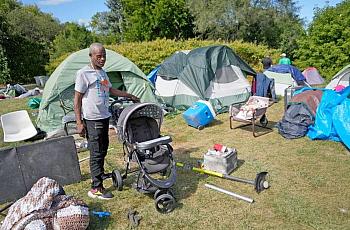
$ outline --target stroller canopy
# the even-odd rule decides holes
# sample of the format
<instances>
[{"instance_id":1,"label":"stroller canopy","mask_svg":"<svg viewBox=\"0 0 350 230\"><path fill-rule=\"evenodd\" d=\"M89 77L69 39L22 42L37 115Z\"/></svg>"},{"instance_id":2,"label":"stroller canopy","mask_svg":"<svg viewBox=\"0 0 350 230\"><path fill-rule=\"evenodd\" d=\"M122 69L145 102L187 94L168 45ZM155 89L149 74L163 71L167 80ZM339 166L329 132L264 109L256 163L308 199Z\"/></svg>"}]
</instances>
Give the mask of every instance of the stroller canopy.
<instances>
[{"instance_id":1,"label":"stroller canopy","mask_svg":"<svg viewBox=\"0 0 350 230\"><path fill-rule=\"evenodd\" d=\"M123 141L127 141L127 124L130 119L141 117L147 117L155 119L157 121L159 132L160 130L163 119L163 112L162 108L157 105L153 103L137 103L125 108L121 113L118 119L117 125L117 129L119 138Z\"/></svg>"}]
</instances>

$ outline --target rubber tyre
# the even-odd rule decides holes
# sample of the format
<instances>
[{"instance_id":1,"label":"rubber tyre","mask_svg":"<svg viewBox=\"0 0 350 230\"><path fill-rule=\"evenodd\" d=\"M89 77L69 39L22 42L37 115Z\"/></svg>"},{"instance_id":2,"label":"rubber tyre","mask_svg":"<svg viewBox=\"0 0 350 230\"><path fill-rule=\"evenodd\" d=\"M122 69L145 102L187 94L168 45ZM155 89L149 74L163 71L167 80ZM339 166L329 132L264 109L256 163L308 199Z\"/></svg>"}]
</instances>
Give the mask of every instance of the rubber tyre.
<instances>
[{"instance_id":1,"label":"rubber tyre","mask_svg":"<svg viewBox=\"0 0 350 230\"><path fill-rule=\"evenodd\" d=\"M266 116L265 118L262 122L261 120L260 123L263 127L266 127L268 123L268 120Z\"/></svg>"},{"instance_id":2,"label":"rubber tyre","mask_svg":"<svg viewBox=\"0 0 350 230\"><path fill-rule=\"evenodd\" d=\"M163 194L159 196L158 196L156 200L155 199L155 204L156 210L160 213L164 214L172 212L175 208L176 202L174 197L168 194Z\"/></svg>"},{"instance_id":3,"label":"rubber tyre","mask_svg":"<svg viewBox=\"0 0 350 230\"><path fill-rule=\"evenodd\" d=\"M166 190L164 190L158 189L154 194L154 200L156 200L160 195L165 194L166 194Z\"/></svg>"},{"instance_id":4,"label":"rubber tyre","mask_svg":"<svg viewBox=\"0 0 350 230\"><path fill-rule=\"evenodd\" d=\"M114 187L119 191L122 191L123 187L123 182L122 177L119 171L120 170L115 169L117 170L113 170L112 175L112 179Z\"/></svg>"},{"instance_id":5,"label":"rubber tyre","mask_svg":"<svg viewBox=\"0 0 350 230\"><path fill-rule=\"evenodd\" d=\"M158 189L154 194L154 199L156 200L160 195L167 194L172 196L173 198L174 196L174 192L173 194L172 190L168 189L170 190L164 190Z\"/></svg>"}]
</instances>

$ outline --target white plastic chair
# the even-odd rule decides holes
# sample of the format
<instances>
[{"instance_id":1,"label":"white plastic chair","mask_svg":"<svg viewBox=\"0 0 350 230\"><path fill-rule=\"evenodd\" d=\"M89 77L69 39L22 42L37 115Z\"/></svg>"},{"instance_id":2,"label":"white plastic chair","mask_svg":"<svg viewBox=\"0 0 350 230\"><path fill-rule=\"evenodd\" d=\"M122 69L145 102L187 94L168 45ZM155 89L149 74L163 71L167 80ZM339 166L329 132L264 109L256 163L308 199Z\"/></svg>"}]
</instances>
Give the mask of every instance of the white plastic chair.
<instances>
[{"instance_id":1,"label":"white plastic chair","mask_svg":"<svg viewBox=\"0 0 350 230\"><path fill-rule=\"evenodd\" d=\"M17 111L1 115L1 122L3 130L4 136L4 142L15 142L25 140L30 138L36 135L37 131L32 122L26 110L19 110L21 111Z\"/></svg>"}]
</instances>

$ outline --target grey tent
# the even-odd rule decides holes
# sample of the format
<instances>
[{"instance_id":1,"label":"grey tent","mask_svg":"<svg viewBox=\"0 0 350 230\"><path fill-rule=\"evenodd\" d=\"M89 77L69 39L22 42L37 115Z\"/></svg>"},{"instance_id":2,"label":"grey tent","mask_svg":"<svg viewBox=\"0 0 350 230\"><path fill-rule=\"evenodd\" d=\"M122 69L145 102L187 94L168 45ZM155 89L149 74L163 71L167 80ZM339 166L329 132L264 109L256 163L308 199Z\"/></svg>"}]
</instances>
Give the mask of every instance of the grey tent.
<instances>
[{"instance_id":1,"label":"grey tent","mask_svg":"<svg viewBox=\"0 0 350 230\"><path fill-rule=\"evenodd\" d=\"M326 87L328 89L334 89L339 85L345 86L345 87L350 85L350 65L347 65L334 76L330 82Z\"/></svg>"}]
</instances>

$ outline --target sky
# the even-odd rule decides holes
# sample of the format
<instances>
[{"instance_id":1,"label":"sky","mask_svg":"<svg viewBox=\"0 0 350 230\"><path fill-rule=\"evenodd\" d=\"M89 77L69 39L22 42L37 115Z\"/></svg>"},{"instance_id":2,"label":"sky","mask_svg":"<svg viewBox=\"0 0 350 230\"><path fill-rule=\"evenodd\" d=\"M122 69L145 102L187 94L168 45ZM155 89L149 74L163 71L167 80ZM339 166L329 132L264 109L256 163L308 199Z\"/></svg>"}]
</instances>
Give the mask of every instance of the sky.
<instances>
[{"instance_id":1,"label":"sky","mask_svg":"<svg viewBox=\"0 0 350 230\"><path fill-rule=\"evenodd\" d=\"M104 0L21 0L22 3L26 5L29 4L36 4L42 11L46 13L50 13L61 22L75 22L81 24L85 24L90 21L92 16L98 12L109 11L104 2ZM312 22L313 12L313 8L317 7L323 8L327 4L331 6L335 6L338 3L342 2L342 0L299 0L297 4L301 7L300 14L301 18L305 19L307 23Z\"/></svg>"}]
</instances>

